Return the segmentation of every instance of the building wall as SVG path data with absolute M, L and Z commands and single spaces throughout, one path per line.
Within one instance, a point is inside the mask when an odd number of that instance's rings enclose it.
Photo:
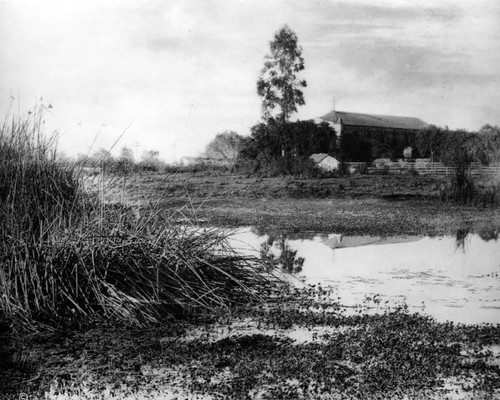
M 404 129 L 392 128 L 369 127 L 365 126 L 343 125 L 341 129 L 342 135 L 357 135 L 361 141 L 369 143 L 371 148 L 372 158 L 389 157 L 403 157 L 403 149 L 408 146 L 415 147 L 415 138 L 417 131 Z

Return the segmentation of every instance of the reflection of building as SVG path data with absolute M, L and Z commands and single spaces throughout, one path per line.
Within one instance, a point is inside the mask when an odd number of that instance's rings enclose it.
M 371 159 L 378 158 L 385 156 L 387 157 L 400 158 L 403 154 L 403 149 L 408 146 L 414 144 L 414 135 L 419 131 L 429 126 L 426 122 L 414 117 L 409 117 L 367 114 L 336 111 L 331 112 L 319 118 L 314 119 L 316 123 L 325 122 L 334 128 L 339 138 L 346 135 L 356 141 L 355 146 L 359 146 L 363 145 L 367 147 L 371 150 Z
M 330 235 L 322 240 L 322 243 L 333 249 L 340 248 L 348 248 L 365 246 L 372 245 L 381 245 L 405 243 L 415 242 L 420 240 L 423 238 L 419 236 L 397 237 L 391 237 L 369 236 L 344 236 L 336 234 L 334 235 Z
M 322 239 L 322 243 L 333 249 L 340 247 L 343 238 L 342 234 L 330 234 L 323 238 Z

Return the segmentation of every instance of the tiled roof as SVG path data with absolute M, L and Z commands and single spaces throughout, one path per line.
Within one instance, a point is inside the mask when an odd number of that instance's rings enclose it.
M 335 123 L 339 123 L 341 119 L 343 125 L 366 126 L 403 129 L 418 130 L 424 129 L 429 126 L 426 122 L 414 117 L 389 116 L 385 115 L 379 115 L 355 113 L 336 111 L 331 111 L 331 112 L 321 117 L 322 120 Z

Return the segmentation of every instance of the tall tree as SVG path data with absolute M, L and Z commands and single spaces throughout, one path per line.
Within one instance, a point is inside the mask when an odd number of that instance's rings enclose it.
M 305 105 L 303 93 L 301 89 L 307 86 L 306 80 L 297 79 L 297 74 L 304 69 L 304 60 L 301 55 L 303 50 L 298 44 L 298 38 L 294 31 L 290 29 L 286 24 L 274 35 L 274 40 L 270 42 L 270 53 L 266 55 L 264 65 L 257 82 L 257 94 L 262 97 L 262 116 L 265 121 L 274 118 L 281 122 L 287 122 L 292 114 L 297 111 L 297 105 Z
M 337 152 L 336 137 L 334 129 L 326 123 L 317 124 L 312 121 L 299 121 L 280 124 L 273 120 L 266 123 L 260 122 L 251 128 L 251 138 L 243 138 L 240 145 L 239 158 L 242 159 L 278 159 L 282 156 L 282 150 L 285 150 L 285 157 L 292 158 L 307 159 L 312 153 L 328 153 L 333 154 Z
M 431 161 L 439 161 L 445 148 L 444 144 L 446 141 L 448 135 L 448 131 L 438 127 L 432 125 L 427 128 L 418 132 L 415 139 L 415 143 L 417 148 L 419 152 L 422 157 L 427 157 L 431 158 Z
M 486 154 L 488 163 L 492 162 L 496 162 L 500 161 L 500 126 L 491 126 L 490 124 L 486 124 L 479 129 L 478 136 L 483 144 L 484 150 Z
M 207 145 L 205 151 L 205 155 L 210 158 L 228 161 L 235 161 L 238 155 L 240 144 L 242 137 L 233 131 L 224 131 L 224 132 L 217 134 L 215 138 Z

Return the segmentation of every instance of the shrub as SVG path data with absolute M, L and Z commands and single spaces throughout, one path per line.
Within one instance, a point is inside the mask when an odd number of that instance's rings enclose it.
M 467 133 L 457 132 L 449 143 L 448 149 L 444 157 L 445 162 L 454 168 L 454 172 L 451 177 L 449 183 L 441 192 L 441 198 L 448 201 L 460 204 L 482 206 L 500 204 L 500 196 L 498 188 L 492 187 L 485 189 L 480 189 L 471 172 L 471 163 L 479 157 L 479 152 L 476 137 Z
M 484 207 L 491 206 L 498 206 L 500 203 L 500 187 L 499 185 L 482 188 L 478 187 L 478 186 L 469 172 L 464 173 L 456 172 L 452 177 L 449 183 L 442 188 L 440 192 L 440 196 L 443 201 L 465 205 L 480 206 Z
M 487 163 L 488 159 L 488 155 L 483 142 L 483 138 L 475 133 L 460 130 L 454 131 L 442 130 L 434 128 L 430 131 L 436 139 L 432 141 L 433 151 L 437 152 L 442 162 L 446 165 L 454 168 L 454 173 L 452 174 L 449 182 L 440 193 L 442 200 L 465 205 L 474 205 L 478 206 L 495 205 L 499 204 L 500 197 L 498 188 L 490 187 L 482 190 L 472 176 L 471 169 L 471 163 L 476 162 Z M 438 140 L 438 144 L 433 142 Z

